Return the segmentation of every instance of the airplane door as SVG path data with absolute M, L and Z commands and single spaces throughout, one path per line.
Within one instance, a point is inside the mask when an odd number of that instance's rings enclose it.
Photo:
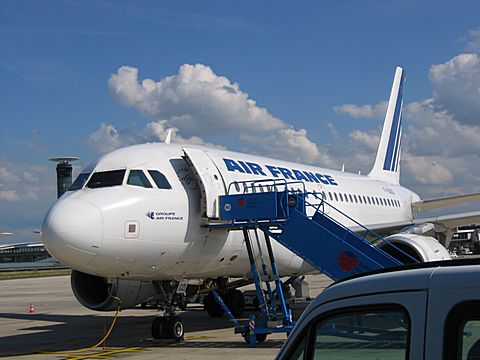
M 201 191 L 201 213 L 203 217 L 219 219 L 219 205 L 218 196 L 226 194 L 226 188 L 221 174 L 212 160 L 204 150 L 192 148 L 183 148 L 186 162 L 190 165 L 199 183 Z

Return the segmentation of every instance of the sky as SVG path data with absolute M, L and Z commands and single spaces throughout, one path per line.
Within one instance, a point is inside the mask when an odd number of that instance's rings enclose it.
M 76 156 L 81 159 L 74 164 L 74 175 L 103 153 L 135 143 L 164 140 L 168 129 L 172 129 L 174 142 L 202 144 L 338 169 L 344 164 L 346 171 L 368 173 L 373 163 L 395 68 L 400 65 L 407 71 L 404 92 L 404 127 L 400 182 L 425 198 L 480 192 L 480 4 L 477 0 L 455 1 L 324 0 L 295 2 L 279 1 L 92 1 L 84 0 L 44 1 L 0 0 L 0 232 L 11 232 L 15 235 L 1 242 L 39 241 L 33 231 L 40 228 L 44 215 L 56 198 L 55 164 L 47 160 L 56 156 Z M 450 211 L 480 210 L 480 205 L 473 203 Z

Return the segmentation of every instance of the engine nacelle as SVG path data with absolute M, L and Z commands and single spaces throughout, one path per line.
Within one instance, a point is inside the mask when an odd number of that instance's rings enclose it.
M 447 250 L 433 237 L 407 233 L 400 233 L 389 236 L 385 238 L 388 242 L 392 244 L 417 260 L 421 262 L 425 262 L 445 260 L 449 260 L 451 257 Z M 406 264 L 413 263 L 412 260 L 394 248 L 389 246 L 383 242 L 377 245 L 377 246 L 397 259 Z
M 113 296 L 120 298 L 121 302 L 121 309 L 132 308 L 141 303 L 147 300 L 156 294 L 155 289 L 151 282 L 134 280 L 116 279 L 112 282 L 108 282 L 107 279 L 73 270 L 71 277 L 71 286 L 75 296 L 82 305 L 90 309 L 100 311 L 107 311 L 116 310 L 118 302 Z

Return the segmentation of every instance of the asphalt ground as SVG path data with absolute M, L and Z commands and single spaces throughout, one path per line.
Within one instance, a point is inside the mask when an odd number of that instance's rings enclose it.
M 220 318 L 212 318 L 203 310 L 203 306 L 191 303 L 185 311 L 179 313 L 185 325 L 185 341 L 177 343 L 170 341 L 153 339 L 150 332 L 151 324 L 154 317 L 161 314 L 155 309 L 134 309 L 122 311 L 112 332 L 105 345 L 92 351 L 84 352 L 79 351 L 95 344 L 102 338 L 112 321 L 114 312 L 96 312 L 85 308 L 77 302 L 70 287 L 70 278 L 66 276 L 7 280 L 0 281 L 0 357 L 20 359 L 115 359 L 223 359 L 227 358 L 246 359 L 273 359 L 286 338 L 285 334 L 277 334 L 269 335 L 266 341 L 258 344 L 257 348 L 250 348 L 239 334 L 234 334 L 232 326 L 226 317 Z M 313 298 L 332 282 L 323 275 L 312 275 L 305 278 L 310 283 L 310 294 Z M 35 310 L 34 314 L 29 313 L 31 303 Z

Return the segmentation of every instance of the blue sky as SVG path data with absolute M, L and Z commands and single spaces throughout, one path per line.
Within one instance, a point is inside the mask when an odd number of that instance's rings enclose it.
M 402 159 L 402 183 L 426 197 L 479 191 L 480 176 L 479 145 L 474 140 L 479 133 L 480 59 L 480 3 L 476 1 L 305 1 L 301 3 L 270 1 L 259 2 L 193 1 L 0 1 L 0 231 L 13 231 L 18 241 L 32 239 L 31 230 L 40 227 L 43 215 L 55 198 L 54 166 L 46 160 L 59 154 L 81 157 L 75 171 L 108 150 L 144 140 L 161 140 L 167 128 L 176 127 L 177 140 L 209 143 L 233 149 L 267 154 L 331 167 L 366 172 L 372 164 L 386 101 L 396 65 L 406 68 L 404 155 Z M 172 82 L 163 81 L 180 99 L 178 104 L 164 103 L 162 108 L 151 109 L 165 93 L 146 96 L 139 87 L 145 78 L 159 83 L 168 76 L 173 77 Z M 264 109 L 259 118 L 269 135 L 262 145 L 256 132 L 254 119 L 243 124 L 242 113 Z M 213 85 L 201 91 L 202 103 L 192 102 L 191 96 L 198 96 L 195 79 L 206 76 Z M 235 98 L 213 91 L 218 84 L 234 89 Z M 294 140 L 291 149 L 275 148 L 276 140 L 285 143 Z M 223 130 L 207 132 L 201 129 L 216 129 L 221 123 Z M 224 113 L 224 106 L 239 109 Z M 138 78 L 128 77 L 137 70 Z M 244 99 L 256 101 L 248 106 Z M 189 69 L 185 64 L 200 65 Z M 190 120 L 178 119 L 186 114 Z

